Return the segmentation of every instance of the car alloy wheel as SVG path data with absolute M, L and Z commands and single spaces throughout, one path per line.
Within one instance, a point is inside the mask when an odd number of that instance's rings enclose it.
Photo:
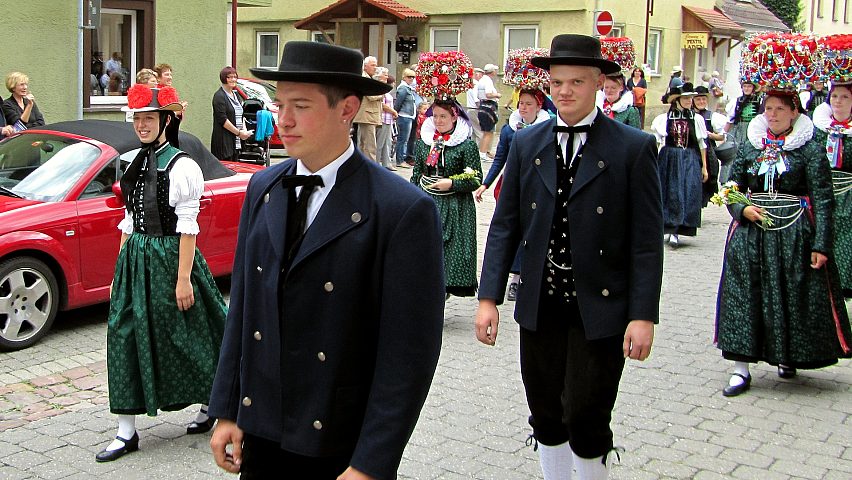
M 48 266 L 39 260 L 29 257 L 18 257 L 0 263 L 0 347 L 4 350 L 17 350 L 31 346 L 47 333 L 51 326 L 58 310 L 59 300 L 57 283 L 54 275 Z

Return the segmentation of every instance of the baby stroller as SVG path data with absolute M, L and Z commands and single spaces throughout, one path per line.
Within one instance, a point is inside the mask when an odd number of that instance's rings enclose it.
M 243 148 L 239 155 L 239 160 L 269 166 L 270 162 L 269 140 L 273 132 L 271 112 L 265 109 L 263 101 L 259 99 L 249 98 L 244 101 L 243 106 L 243 115 L 244 129 L 254 131 L 250 137 L 242 142 Z

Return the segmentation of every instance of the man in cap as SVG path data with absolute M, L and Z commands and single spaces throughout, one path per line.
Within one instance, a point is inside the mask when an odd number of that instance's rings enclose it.
M 478 107 L 479 103 L 478 96 L 478 83 L 484 74 L 483 69 L 476 67 L 474 70 L 472 87 L 466 91 L 466 108 L 472 129 L 471 137 L 478 146 L 480 144 L 482 137 L 482 132 L 478 118 Z
M 242 213 L 232 281 L 229 315 L 208 413 L 219 421 L 210 443 L 217 464 L 231 473 L 240 471 L 243 479 L 307 477 L 314 479 L 393 479 L 430 387 L 440 349 L 443 320 L 444 289 L 441 227 L 435 203 L 411 184 L 369 160 L 352 143 L 348 130 L 364 95 L 383 95 L 391 86 L 361 75 L 362 54 L 353 49 L 313 42 L 287 42 L 278 71 L 251 69 L 258 78 L 277 81 L 278 129 L 284 145 L 293 158 L 255 174 L 248 187 Z
M 478 121 L 482 135 L 479 145 L 480 156 L 481 160 L 487 160 L 487 155 L 490 151 L 493 139 L 493 136 L 498 119 L 498 100 L 501 96 L 494 86 L 494 80 L 499 67 L 490 63 L 483 67 L 483 74 L 477 83 L 478 115 Z
M 625 359 L 643 360 L 648 358 L 658 317 L 662 269 L 662 207 L 654 137 L 612 120 L 595 107 L 596 92 L 602 87 L 606 74 L 616 73 L 621 67 L 602 58 L 598 39 L 581 35 L 559 35 L 553 39 L 549 57 L 534 57 L 531 64 L 549 70 L 551 95 L 558 111 L 558 118 L 517 131 L 505 167 L 503 187 L 488 234 L 479 292 L 479 306 L 475 323 L 477 339 L 492 346 L 497 338 L 499 315 L 496 306 L 503 302 L 506 277 L 519 244 L 523 250 L 522 282 L 517 292 L 515 319 L 520 325 L 521 372 L 531 413 L 529 420 L 539 447 L 541 466 L 546 480 L 570 478 L 574 467 L 581 480 L 605 479 L 608 475 L 614 449 L 610 420 Z

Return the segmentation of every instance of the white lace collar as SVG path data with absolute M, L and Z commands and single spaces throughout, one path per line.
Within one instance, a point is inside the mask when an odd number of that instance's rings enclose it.
M 461 115 L 457 119 L 455 128 L 450 137 L 443 145 L 450 147 L 458 145 L 462 143 L 469 138 L 471 130 L 470 124 Z M 429 115 L 424 121 L 421 127 L 420 137 L 429 147 L 433 144 L 435 132 L 434 118 Z
M 815 108 L 813 115 L 813 122 L 815 127 L 824 132 L 827 132 L 833 120 L 831 106 L 825 102 Z M 849 128 L 840 130 L 845 135 L 852 135 L 852 128 Z
M 793 126 L 793 130 L 785 137 L 782 149 L 788 151 L 799 148 L 812 139 L 814 125 L 810 118 L 803 114 L 799 114 L 798 118 Z M 747 135 L 750 142 L 754 147 L 760 150 L 764 150 L 763 139 L 767 138 L 768 123 L 764 114 L 760 114 L 751 121 L 748 126 Z
M 513 131 L 517 131 L 517 125 L 523 121 L 523 120 L 518 110 L 514 110 L 510 116 L 508 123 L 510 127 Z M 531 125 L 533 125 L 547 121 L 551 118 L 545 109 L 540 109 L 538 113 L 536 118 Z
M 634 105 L 634 98 L 631 91 L 625 91 L 622 95 L 612 106 L 612 112 L 621 113 L 625 111 L 630 107 Z M 602 91 L 600 89 L 596 95 L 596 103 L 599 108 L 603 109 L 606 98 Z

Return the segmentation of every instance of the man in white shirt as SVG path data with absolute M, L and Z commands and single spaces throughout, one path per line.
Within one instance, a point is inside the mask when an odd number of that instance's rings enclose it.
M 482 138 L 479 144 L 480 158 L 485 160 L 491 148 L 493 136 L 498 119 L 497 111 L 499 106 L 497 100 L 502 96 L 495 88 L 493 80 L 496 78 L 497 66 L 489 63 L 483 67 L 483 74 L 477 85 L 477 98 L 479 103 L 478 118 L 482 134 Z
M 483 70 L 478 67 L 474 68 L 473 83 L 472 87 L 466 91 L 466 107 L 472 128 L 471 131 L 471 137 L 478 146 L 481 141 L 482 137 L 482 132 L 478 118 L 478 83 L 483 75 Z

